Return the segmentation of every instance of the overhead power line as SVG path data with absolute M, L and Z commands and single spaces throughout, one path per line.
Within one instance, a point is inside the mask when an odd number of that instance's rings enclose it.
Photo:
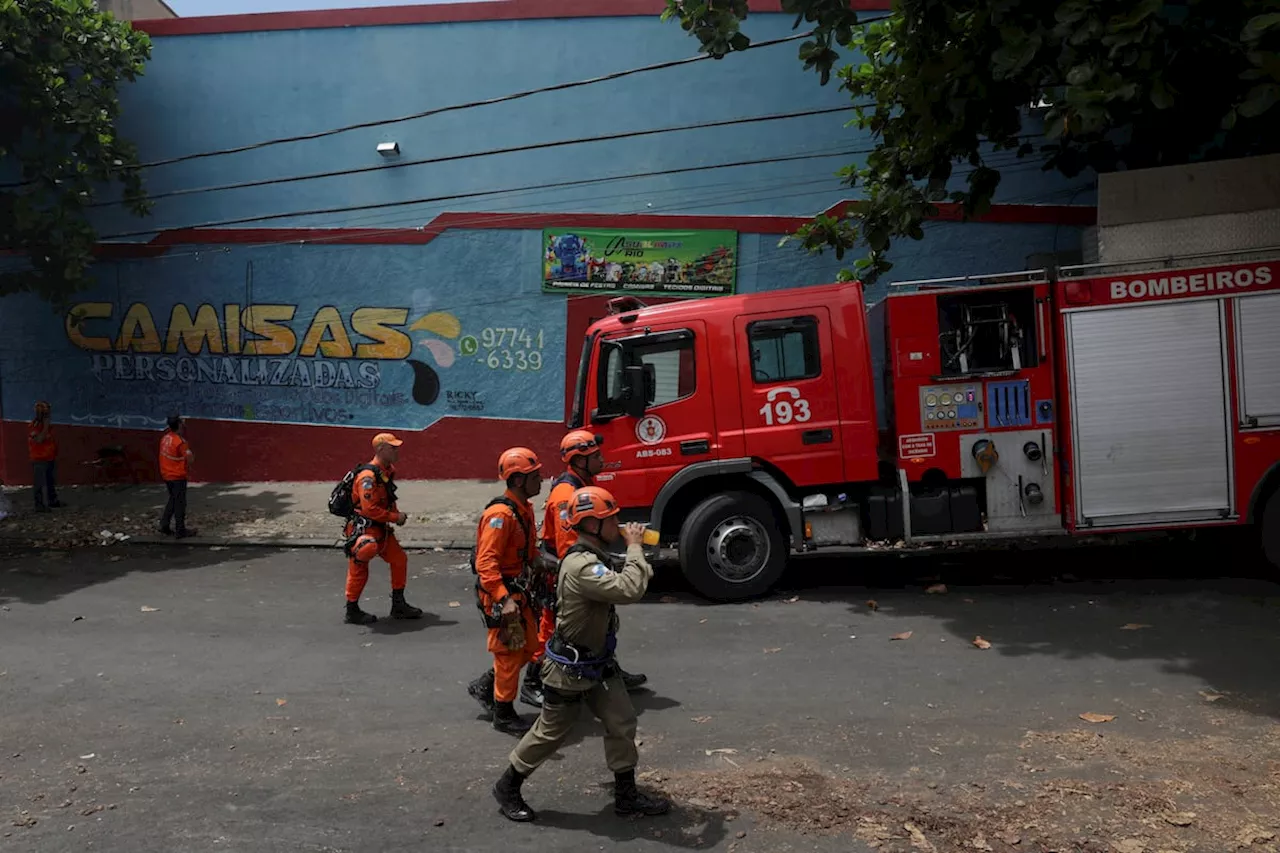
M 269 178 L 227 184 L 188 188 L 148 194 L 149 201 L 181 196 L 320 179 L 476 158 L 582 144 L 610 141 L 676 132 L 791 119 L 844 112 L 856 108 L 857 103 L 843 106 L 706 122 L 685 125 L 656 128 L 506 147 L 368 166 L 353 167 L 293 176 Z M 123 204 L 121 200 L 94 202 L 90 207 L 113 206 Z
M 151 235 L 157 232 L 195 228 L 214 228 L 306 216 L 311 216 L 400 207 L 482 197 L 517 192 L 561 188 L 651 177 L 665 176 L 746 166 L 798 161 L 831 157 L 846 157 L 869 152 L 875 149 L 853 149 L 819 154 L 804 154 L 756 159 L 709 165 L 684 167 L 603 177 L 530 185 L 514 188 L 487 190 L 386 202 L 382 202 L 242 217 L 187 225 L 154 227 L 149 229 L 100 236 L 101 241 Z

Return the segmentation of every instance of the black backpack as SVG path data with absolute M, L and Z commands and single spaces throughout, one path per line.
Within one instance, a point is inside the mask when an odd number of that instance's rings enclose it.
M 354 480 L 361 472 L 366 470 L 378 472 L 378 466 L 365 462 L 349 471 L 340 482 L 335 485 L 328 500 L 328 509 L 331 514 L 346 519 L 355 515 L 355 509 L 353 493 Z

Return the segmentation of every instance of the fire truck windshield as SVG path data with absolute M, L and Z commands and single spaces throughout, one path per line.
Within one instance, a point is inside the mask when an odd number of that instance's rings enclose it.
M 596 333 L 586 335 L 583 345 L 575 387 L 574 398 L 570 416 L 567 423 L 569 429 L 581 428 L 584 424 L 584 412 L 587 376 Z

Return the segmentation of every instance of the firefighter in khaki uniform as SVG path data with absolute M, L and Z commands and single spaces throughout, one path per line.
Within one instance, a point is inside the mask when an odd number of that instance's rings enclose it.
M 546 644 L 551 638 L 555 625 L 556 601 L 556 566 L 577 540 L 577 533 L 565 520 L 569 502 L 575 491 L 593 484 L 596 476 L 603 470 L 604 462 L 602 451 L 603 437 L 583 430 L 574 430 L 563 436 L 560 445 L 561 458 L 567 469 L 553 481 L 545 506 L 541 537 L 545 557 L 550 565 L 538 584 L 541 609 L 537 646 L 533 660 L 527 669 L 520 691 L 521 702 L 537 707 L 542 706 L 543 694 L 540 672 Z M 628 690 L 635 690 L 647 683 L 647 675 L 628 673 L 618 664 L 618 672 Z
M 477 603 L 487 630 L 487 650 L 494 655 L 494 668 L 470 683 L 467 692 L 481 704 L 496 730 L 517 736 L 529 730 L 531 723 L 517 715 L 514 706 L 520 683 L 520 670 L 532 659 L 537 641 L 537 620 L 530 588 L 534 569 L 539 560 L 536 537 L 536 521 L 530 499 L 541 491 L 541 465 L 535 453 L 527 448 L 517 447 L 504 451 L 498 459 L 499 477 L 506 482 L 506 492 L 486 505 L 478 524 L 474 563 Z
M 566 520 L 580 535 L 559 566 L 557 589 L 558 609 L 555 633 L 547 648 L 543 667 L 544 701 L 538 721 L 509 755 L 510 765 L 492 789 L 503 815 L 513 821 L 532 821 L 536 816 L 522 798 L 521 787 L 525 779 L 556 752 L 579 717 L 580 705 L 585 703 L 605 727 L 604 747 L 608 766 L 615 774 L 615 813 L 661 815 L 670 809 L 669 801 L 639 792 L 634 778 L 637 761 L 635 712 L 613 660 L 617 619 L 614 605 L 635 603 L 643 597 L 654 572 L 642 552 L 643 525 L 629 523 L 622 534 L 628 546 L 624 565 L 619 572 L 609 567 L 607 545 L 619 539 L 618 506 L 609 492 L 598 487 L 586 487 L 573 493 Z

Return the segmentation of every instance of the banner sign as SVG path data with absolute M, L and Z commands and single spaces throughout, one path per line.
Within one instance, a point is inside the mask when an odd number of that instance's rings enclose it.
M 737 233 L 733 231 L 647 231 L 635 230 L 566 228 L 545 230 L 543 234 L 543 291 L 556 293 L 615 292 L 661 296 L 707 296 L 733 294 L 735 289 L 737 262 Z

